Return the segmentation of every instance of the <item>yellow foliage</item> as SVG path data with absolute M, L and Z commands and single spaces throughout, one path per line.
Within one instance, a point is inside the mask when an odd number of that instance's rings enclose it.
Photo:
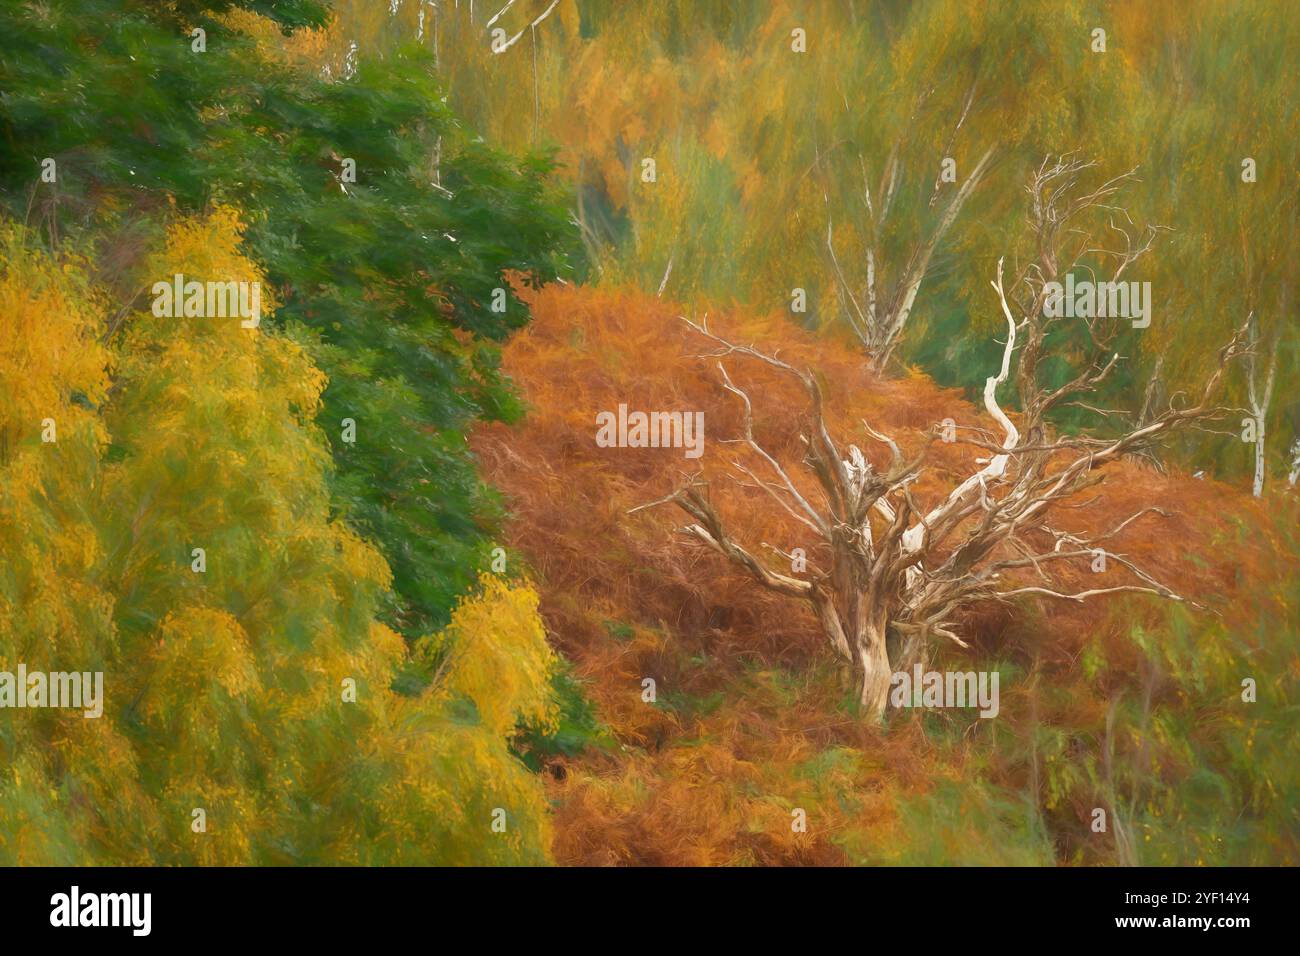
M 72 419 L 84 416 L 69 403 L 77 392 L 93 405 L 102 400 L 107 387 L 107 353 L 97 339 L 103 315 L 103 299 L 91 291 L 81 274 L 86 262 L 79 256 L 69 255 L 60 261 L 35 250 L 25 232 L 11 225 L 0 225 L 0 311 L 6 331 L 0 338 L 0 463 L 8 459 L 11 444 L 20 438 L 38 438 L 45 418 L 53 419 L 57 428 L 70 428 Z
M 331 46 L 340 43 L 336 20 L 319 29 L 297 29 L 287 37 L 275 22 L 250 10 L 233 8 L 215 17 L 235 32 L 253 37 L 259 53 L 270 60 L 299 68 L 316 70 Z
M 101 671 L 105 674 L 102 718 L 65 711 L 15 713 L 15 733 L 0 736 L 0 863 L 240 865 L 254 863 L 455 864 L 546 863 L 552 838 L 542 783 L 509 749 L 518 725 L 554 726 L 550 681 L 554 665 L 531 588 L 486 577 L 480 594 L 465 600 L 439 641 L 444 667 L 432 690 L 412 697 L 394 691 L 394 679 L 413 663 L 403 639 L 375 618 L 392 575 L 382 556 L 337 514 L 327 486 L 331 457 L 314 421 L 326 380 L 301 343 L 272 327 L 242 328 L 237 320 L 134 314 L 123 329 L 109 381 L 110 354 L 97 342 L 104 307 L 86 275 L 90 262 L 31 251 L 20 228 L 0 235 L 0 301 L 19 332 L 0 345 L 0 423 L 30 439 L 0 460 L 0 669 Z M 234 209 L 219 207 L 203 217 L 177 220 L 139 268 L 146 284 L 184 273 L 186 280 L 263 282 L 263 273 L 240 252 L 242 222 Z M 39 442 L 39 417 L 58 418 L 58 442 Z M 191 566 L 193 548 L 205 549 L 204 570 Z M 206 831 L 194 830 L 194 809 L 205 810 Z M 112 460 L 100 461 L 111 434 Z
M 548 688 L 558 659 L 548 643 L 538 611 L 539 596 L 530 585 L 512 585 L 487 572 L 480 577 L 481 593 L 462 600 L 454 612 L 450 624 L 430 647 L 446 648 L 442 667 L 443 679 L 435 686 L 435 694 L 465 697 L 474 703 L 482 723 L 496 735 L 508 735 L 520 722 L 544 730 L 552 729 L 559 718 Z

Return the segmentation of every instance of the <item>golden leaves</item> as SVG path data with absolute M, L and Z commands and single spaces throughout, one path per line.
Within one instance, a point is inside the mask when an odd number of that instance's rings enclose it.
M 36 249 L 27 231 L 8 224 L 0 227 L 0 310 L 6 333 L 0 336 L 0 442 L 12 445 L 21 439 L 36 440 L 46 418 L 67 428 L 82 414 L 71 407 L 71 397 L 79 392 L 91 404 L 101 402 L 108 384 L 106 351 L 97 340 L 104 307 L 103 297 L 92 290 L 82 275 L 83 259 L 71 254 L 57 258 Z M 6 463 L 4 449 L 0 449 L 0 465 Z
M 0 862 L 244 864 L 258 862 L 543 863 L 550 844 L 548 809 L 540 782 L 509 749 L 519 724 L 553 727 L 556 717 L 550 682 L 554 664 L 531 587 L 485 577 L 479 594 L 465 599 L 441 639 L 448 654 L 442 680 L 431 693 L 409 698 L 393 689 L 394 679 L 412 662 L 403 638 L 375 618 L 392 575 L 382 555 L 335 512 L 326 482 L 332 462 L 315 420 L 326 379 L 302 343 L 274 328 L 243 329 L 237 320 L 136 313 L 115 347 L 109 400 L 110 353 L 97 340 L 106 311 L 85 259 L 37 252 L 21 229 L 0 231 L 0 301 L 14 331 L 0 343 L 0 433 L 12 425 L 0 480 L 0 662 L 105 671 L 105 708 L 96 721 L 61 714 L 19 722 L 16 740 L 0 740 Z M 240 251 L 243 224 L 236 210 L 219 206 L 204 216 L 176 219 L 140 269 L 150 283 L 179 273 L 198 281 L 263 282 L 263 271 Z M 58 442 L 39 443 L 40 417 L 57 418 Z M 188 563 L 194 547 L 206 550 L 202 574 Z M 194 809 L 205 810 L 206 833 L 190 829 Z M 29 755 L 56 755 L 19 763 L 8 746 Z M 505 832 L 490 829 L 497 810 L 504 814 Z M 464 702 L 472 703 L 478 719 L 464 720 Z M 100 460 L 111 434 L 113 460 Z M 14 454 L 19 424 L 25 444 Z
M 435 693 L 444 696 L 461 695 L 474 703 L 483 725 L 499 736 L 508 736 L 521 723 L 552 730 L 559 718 L 550 694 L 550 679 L 559 659 L 550 647 L 538 611 L 539 596 L 530 585 L 512 585 L 487 572 L 480 577 L 481 593 L 462 600 L 437 642 L 447 656 L 442 667 L 443 679 L 435 686 Z

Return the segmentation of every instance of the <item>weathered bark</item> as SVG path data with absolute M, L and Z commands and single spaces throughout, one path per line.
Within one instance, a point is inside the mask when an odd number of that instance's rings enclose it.
M 886 708 L 893 670 L 889 658 L 886 639 L 888 628 L 886 616 L 877 608 L 873 609 L 866 603 L 869 599 L 862 589 L 849 585 L 840 588 L 838 593 L 850 603 L 843 614 L 836 606 L 835 596 L 819 589 L 810 598 L 823 633 L 838 655 L 853 666 L 859 682 L 859 701 L 864 712 L 879 719 L 883 717 Z M 835 557 L 843 575 L 852 575 L 852 569 L 844 566 L 854 562 L 855 556 L 849 553 Z
M 711 332 L 705 322 L 687 324 L 712 343 L 723 388 L 741 402 L 744 426 L 742 442 L 753 455 L 754 466 L 736 460 L 734 468 L 810 532 L 828 552 L 824 567 L 804 578 L 772 567 L 732 537 L 709 497 L 708 484 L 696 477 L 667 497 L 632 510 L 673 502 L 694 520 L 680 530 L 728 559 L 768 590 L 809 602 L 832 649 L 855 669 L 863 711 L 879 718 L 886 711 L 894 666 L 919 661 L 932 637 L 941 637 L 967 648 L 953 621 L 957 610 L 979 601 L 1030 595 L 1077 601 L 1120 592 L 1147 593 L 1178 601 L 1185 599 L 1104 544 L 1148 513 L 1166 514 L 1158 508 L 1145 507 L 1105 533 L 1089 535 L 1060 530 L 1048 523 L 1056 507 L 1099 483 L 1096 468 L 1144 448 L 1176 428 L 1225 414 L 1213 401 L 1230 361 L 1245 354 L 1246 324 L 1226 344 L 1197 401 L 1146 412 L 1120 437 L 1054 436 L 1046 415 L 1062 401 L 1093 392 L 1120 360 L 1111 350 L 1123 326 L 1116 316 L 1085 320 L 1096 350 L 1089 365 L 1068 383 L 1053 388 L 1041 384 L 1036 372 L 1054 319 L 1044 308 L 1047 283 L 1055 280 L 1064 242 L 1078 231 L 1063 225 L 1093 206 L 1110 215 L 1112 194 L 1133 174 L 1120 175 L 1077 199 L 1071 192 L 1087 164 L 1064 159 L 1041 166 L 1030 188 L 1040 255 L 1016 281 L 1021 318 L 1014 317 L 1003 284 L 1002 259 L 993 286 L 1007 326 L 1000 367 L 985 383 L 983 406 L 1002 434 L 992 442 L 977 428 L 962 442 L 987 451 L 978 468 L 927 507 L 917 501 L 911 488 L 925 466 L 928 445 L 909 461 L 894 440 L 862 422 L 868 439 L 889 448 L 889 466 L 879 470 L 855 444 L 841 447 L 831 435 L 823 418 L 821 389 L 816 377 L 752 346 L 737 345 Z M 755 438 L 750 396 L 734 382 L 721 360 L 735 356 L 760 361 L 800 381 L 809 399 L 802 464 L 821 496 L 819 504 Z M 1131 582 L 1070 593 L 1051 573 L 1063 562 L 1090 563 L 1099 553 L 1128 575 Z M 1115 254 L 1114 278 L 1149 247 L 1155 233 L 1149 230 Z M 1002 409 L 997 390 L 1009 382 L 1018 349 L 1015 379 L 1022 411 L 1015 423 Z M 1033 572 L 1040 584 L 1008 587 L 1004 573 Z M 1086 237 L 1078 255 L 1097 252 Z M 890 662 L 889 637 L 896 638 L 895 660 Z
M 858 655 L 862 676 L 860 703 L 862 710 L 878 719 L 883 719 L 888 701 L 893 671 L 887 652 L 885 623 L 877 617 L 868 621 L 858 640 Z

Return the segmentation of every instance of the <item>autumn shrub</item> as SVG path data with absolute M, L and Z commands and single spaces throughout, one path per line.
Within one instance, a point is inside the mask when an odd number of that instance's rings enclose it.
M 938 669 L 997 670 L 1002 677 L 999 719 L 983 721 L 968 711 L 898 712 L 882 730 L 861 719 L 846 675 L 824 648 L 815 623 L 802 607 L 758 589 L 715 555 L 674 542 L 672 521 L 627 510 L 666 494 L 685 472 L 698 469 L 720 487 L 728 478 L 740 422 L 735 402 L 680 322 L 681 307 L 657 298 L 618 291 L 548 289 L 532 301 L 536 322 L 508 344 L 504 365 L 530 407 L 525 423 L 481 429 L 473 446 L 516 516 L 509 535 L 537 575 L 543 618 L 623 752 L 592 750 L 564 756 L 562 779 L 553 780 L 557 859 L 590 864 L 841 863 L 1110 863 L 1130 861 L 1117 847 L 1115 825 L 1135 834 L 1164 800 L 1161 819 L 1237 820 L 1243 833 L 1259 833 L 1249 859 L 1288 859 L 1289 783 L 1273 749 L 1290 733 L 1284 693 L 1253 705 L 1240 702 L 1240 676 L 1293 672 L 1293 637 L 1241 644 L 1226 622 L 1282 623 L 1294 611 L 1268 577 L 1295 545 L 1270 525 L 1270 509 L 1221 484 L 1127 460 L 1108 467 L 1088 501 L 1059 518 L 1077 533 L 1109 529 L 1145 506 L 1161 507 L 1119 534 L 1113 546 L 1200 605 L 1186 608 L 1142 596 L 1121 602 L 988 604 L 972 608 L 965 623 L 973 647 L 935 646 L 932 659 Z M 851 349 L 792 330 L 782 317 L 723 310 L 709 319 L 736 340 L 778 348 L 783 359 L 817 369 L 827 396 L 828 419 L 841 434 L 853 434 L 861 418 L 915 452 L 927 429 L 944 418 L 980 426 L 981 413 L 917 373 L 900 379 L 874 378 Z M 677 449 L 597 447 L 595 415 L 623 404 L 642 410 L 703 410 L 707 452 L 690 462 Z M 731 373 L 755 398 L 755 428 L 765 446 L 795 461 L 800 397 L 759 364 L 735 361 Z M 742 481 L 717 498 L 744 539 L 807 549 L 798 527 Z M 937 473 L 914 488 L 922 502 L 968 472 L 978 449 L 936 445 Z M 1170 823 L 1165 851 L 1155 831 L 1140 860 L 1173 862 L 1177 830 Z M 1233 801 L 1219 810 L 1191 780 L 1215 781 Z M 1183 842 L 1178 860 L 1228 863 L 1245 857 L 1224 852 L 1196 857 Z M 1217 697 L 1191 693 L 1211 660 Z M 1081 586 L 1097 580 L 1083 560 L 1067 576 Z M 1236 757 L 1254 727 L 1259 761 Z M 1108 829 L 1092 832 L 1095 807 L 1106 808 Z M 807 813 L 807 831 L 791 830 L 795 808 Z M 643 700 L 644 679 L 656 681 L 656 701 Z M 1146 685 L 1156 668 L 1161 675 L 1148 703 Z M 1252 588 L 1272 593 L 1272 604 L 1260 604 Z M 1159 776 L 1146 768 L 1160 749 Z

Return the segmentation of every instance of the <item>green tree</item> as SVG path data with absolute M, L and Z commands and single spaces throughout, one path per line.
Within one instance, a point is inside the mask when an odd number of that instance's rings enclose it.
M 393 598 L 384 617 L 411 639 L 446 621 L 457 596 L 470 585 L 488 550 L 499 511 L 474 471 L 463 434 L 475 418 L 509 418 L 519 411 L 498 368 L 497 343 L 529 320 L 515 289 L 570 272 L 574 234 L 550 179 L 554 162 L 542 153 L 514 159 L 486 145 L 445 107 L 430 53 L 412 45 L 383 58 L 365 58 L 341 76 L 322 77 L 317 67 L 287 62 L 249 13 L 273 6 L 283 28 L 318 22 L 314 4 L 134 4 L 119 0 L 80 0 L 59 6 L 9 5 L 0 13 L 0 181 L 0 197 L 13 213 L 42 223 L 49 241 L 83 231 L 111 239 L 113 254 L 102 259 L 117 307 L 124 313 L 139 305 L 155 276 L 138 276 L 127 235 L 146 241 L 167 200 L 192 213 L 215 201 L 235 205 L 247 213 L 246 245 L 282 302 L 276 321 L 311 330 L 309 349 L 329 378 L 320 418 L 336 459 L 334 506 L 378 544 L 394 572 Z M 206 30 L 204 52 L 195 52 L 187 26 Z M 54 160 L 55 182 L 41 180 L 46 158 Z M 355 442 L 344 440 L 344 418 L 355 422 Z
M 0 670 L 103 672 L 103 715 L 95 720 L 70 710 L 5 710 L 0 742 L 0 862 L 33 864 L 542 863 L 549 854 L 549 823 L 540 782 L 510 750 L 517 728 L 554 723 L 550 686 L 554 663 L 530 587 L 487 578 L 460 604 L 447 631 L 424 641 L 417 659 L 397 633 L 375 619 L 391 577 L 381 555 L 333 512 L 328 489 L 332 460 L 315 420 L 325 379 L 296 335 L 269 328 L 242 328 L 238 320 L 134 314 L 112 355 L 96 343 L 108 297 L 94 288 L 87 260 L 35 250 L 32 234 L 10 227 L 4 236 L 0 302 L 23 337 L 0 356 L 0 381 L 27 380 L 4 407 L 0 427 L 18 437 L 0 471 Z M 219 208 L 206 218 L 177 220 L 145 261 L 145 272 L 244 282 L 262 281 L 262 271 L 241 253 L 241 223 L 233 209 Z M 427 658 L 438 665 L 418 693 L 395 692 L 394 677 Z M 38 422 L 48 416 L 59 424 L 58 441 L 41 442 Z M 506 829 L 491 828 L 498 810 Z

